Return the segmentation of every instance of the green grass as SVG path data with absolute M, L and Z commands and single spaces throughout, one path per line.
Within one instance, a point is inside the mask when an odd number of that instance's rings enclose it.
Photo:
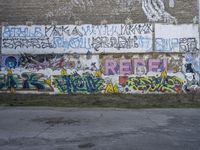
M 20 94 L 5 94 L 1 93 L 0 96 L 0 106 L 39 106 L 62 107 L 69 107 L 94 108 L 98 107 L 103 108 L 107 108 L 111 107 L 118 108 L 200 108 L 200 94 L 147 94 L 143 95 L 139 94 L 110 94 L 104 95 L 100 94 L 88 95 L 47 95 L 41 94 L 43 95 L 25 94 L 26 95 Z

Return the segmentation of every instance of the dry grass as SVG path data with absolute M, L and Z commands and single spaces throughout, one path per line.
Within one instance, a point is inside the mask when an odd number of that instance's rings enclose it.
M 148 94 L 144 95 L 138 94 L 112 94 L 104 95 L 100 94 L 88 95 L 47 95 L 41 94 L 43 95 L 25 94 L 27 95 L 19 94 L 0 94 L 0 106 L 40 106 L 63 107 L 106 107 L 129 108 L 184 108 L 188 107 L 195 108 L 199 108 L 200 106 L 200 94 Z

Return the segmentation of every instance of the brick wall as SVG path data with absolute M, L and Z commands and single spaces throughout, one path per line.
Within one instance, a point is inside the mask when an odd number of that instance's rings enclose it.
M 14 0 L 0 0 L 0 22 L 8 22 L 13 25 L 20 24 L 25 24 L 26 21 L 33 21 L 34 24 L 51 24 L 52 21 L 56 21 L 60 24 L 73 24 L 77 21 L 81 21 L 81 23 L 88 24 L 86 23 L 95 24 L 99 24 L 106 20 L 107 23 L 124 23 L 128 16 L 134 23 L 138 23 L 149 22 L 142 8 L 142 4 L 141 0 L 75 0 Z M 175 4 L 173 8 L 169 7 L 169 0 L 164 0 L 165 6 L 165 11 L 167 12 L 177 19 L 178 23 L 192 23 L 194 17 L 198 15 L 197 4 L 197 0 L 174 0 Z M 160 22 L 165 22 L 163 21 L 157 21 Z

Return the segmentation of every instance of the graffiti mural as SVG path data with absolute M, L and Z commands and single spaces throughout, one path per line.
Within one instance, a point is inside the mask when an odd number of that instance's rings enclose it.
M 199 55 L 191 53 L 183 54 L 165 54 L 156 53 L 152 54 L 115 54 L 93 55 L 89 56 L 85 55 L 71 54 L 70 55 L 64 54 L 51 54 L 45 55 L 41 54 L 37 55 L 26 54 L 16 55 L 2 55 L 1 59 L 0 84 L 0 91 L 4 92 L 9 91 L 13 93 L 26 91 L 27 92 L 39 92 L 71 94 L 76 94 L 80 93 L 84 94 L 99 93 L 162 93 L 179 93 L 184 92 L 188 93 L 200 91 Z
M 53 83 L 54 84 L 56 89 L 61 93 L 72 94 L 76 94 L 80 93 L 84 94 L 99 93 L 103 90 L 104 85 L 104 81 L 103 79 L 99 77 L 95 77 L 95 76 L 89 73 L 85 73 L 81 75 L 77 73 L 74 73 L 70 75 L 64 74 L 66 75 L 62 75 L 54 76 Z
M 136 77 L 131 77 L 128 79 L 127 84 L 125 87 L 125 91 L 128 93 L 181 93 L 184 82 L 183 80 L 175 76 L 168 76 L 166 72 L 164 71 L 161 76 L 154 76 Z
M 158 51 L 163 51 L 161 50 L 165 49 L 169 51 L 173 51 L 175 49 L 179 49 L 181 53 L 182 52 L 194 52 L 198 50 L 197 47 L 197 43 L 196 38 L 175 38 L 169 39 L 157 38 L 156 41 L 156 46 Z
M 193 67 L 196 73 L 200 74 L 200 54 L 193 54 L 192 59 L 192 61 Z
M 0 74 L 0 91 L 9 91 L 13 92 L 18 91 L 32 91 L 47 92 L 51 92 L 53 91 L 53 87 L 51 85 L 51 81 L 47 81 L 51 79 L 49 79 L 45 78 L 43 74 L 39 74 L 35 73 L 25 72 L 19 75 L 20 74 L 13 74 L 13 72 L 10 68 L 9 70 L 8 68 L 6 76 L 5 74 Z
M 1 81 L 0 85 L 0 89 L 3 90 L 8 90 L 13 93 L 15 93 L 15 91 L 19 82 L 18 77 L 17 75 L 13 75 L 13 73 L 11 69 L 9 69 L 7 70 L 7 74 L 6 76 L 1 74 L 0 77 L 0 83 Z
M 38 55 L 28 54 L 22 54 L 20 55 L 2 55 L 1 59 L 1 67 L 5 69 L 7 68 L 11 68 L 13 69 L 17 68 L 21 68 L 33 71 L 38 70 L 36 71 L 41 70 L 50 69 L 54 71 L 54 70 L 63 69 L 63 68 L 73 70 L 90 70 L 95 71 L 99 69 L 99 59 L 98 55 L 92 55 L 91 58 L 88 59 L 86 55 L 70 54 L 72 55 L 60 54 L 42 54 Z
M 2 31 L 2 54 L 20 54 L 24 53 L 29 54 L 43 54 L 62 53 L 60 54 L 69 53 L 71 54 L 76 53 L 80 54 L 95 53 L 97 54 L 102 53 L 125 53 L 132 52 L 130 53 L 141 52 L 149 52 L 153 51 L 153 38 L 153 25 L 149 23 L 142 24 L 119 24 L 97 25 L 86 24 L 84 25 L 56 25 L 52 26 L 46 25 L 47 26 L 42 25 L 40 26 L 36 25 L 30 26 L 3 26 Z M 179 25 L 171 25 L 155 24 L 155 51 L 180 52 L 195 52 L 199 50 L 198 25 L 187 24 Z M 152 3 L 158 4 L 159 3 L 164 3 L 159 0 L 152 0 Z M 152 16 L 156 17 L 155 15 Z
M 12 68 L 13 69 L 17 68 L 19 65 L 19 57 L 15 55 L 9 55 L 11 56 L 8 55 L 6 56 L 2 56 L 1 59 L 1 67 L 4 67 L 10 69 Z
M 39 70 L 41 69 L 52 68 L 50 69 L 54 70 L 58 68 L 63 68 L 65 64 L 63 55 L 35 55 L 21 54 L 20 57 L 19 62 L 19 66 L 24 67 L 22 68 L 33 69 Z
M 126 75 L 135 74 L 139 75 L 146 74 L 146 70 L 148 69 L 148 72 L 160 72 L 165 69 L 167 69 L 167 60 L 153 59 L 149 59 L 147 63 L 146 64 L 144 60 L 136 60 L 138 59 L 133 60 L 133 64 L 132 61 L 129 59 L 125 60 L 121 59 L 119 61 L 117 60 L 110 60 L 110 59 L 105 61 L 105 75 L 116 75 L 114 74 Z M 135 68 L 135 72 L 133 72 L 133 68 Z
M 2 51 L 0 67 L 0 92 L 9 92 L 13 93 L 20 92 L 46 93 L 73 94 L 87 94 L 100 93 L 104 94 L 131 93 L 184 93 L 200 92 L 200 59 L 198 26 L 193 24 L 173 25 L 155 24 L 155 31 L 152 24 L 149 23 L 145 24 L 121 24 L 99 25 L 70 25 L 12 26 L 6 26 L 2 28 Z M 164 11 L 163 1 L 157 0 L 149 0 L 154 6 L 150 15 L 154 15 L 149 19 L 166 19 L 167 16 L 173 21 L 173 17 Z M 147 7 L 147 1 L 143 1 L 143 5 L 145 4 L 145 11 L 151 7 L 149 3 Z M 152 41 L 153 31 L 155 34 L 155 41 Z M 173 8 L 174 2 L 170 0 L 170 4 Z M 151 49 L 155 43 L 155 50 Z M 159 5 L 159 9 L 153 9 Z M 161 15 L 164 12 L 166 16 Z
M 155 22 L 158 21 L 162 21 L 170 23 L 175 23 L 177 22 L 176 18 L 169 14 L 169 13 L 165 11 L 165 8 L 164 1 L 160 0 L 142 0 L 142 8 L 147 17 L 149 21 Z M 170 6 L 174 6 L 174 1 L 170 0 L 169 2 Z
M 23 53 L 40 54 L 63 53 L 81 53 L 85 54 L 89 52 L 95 53 L 108 52 L 112 52 L 117 53 L 121 50 L 128 52 L 134 52 L 132 51 L 140 52 L 151 51 L 152 47 L 152 24 L 132 24 L 128 25 L 124 24 L 97 25 L 83 25 L 79 26 L 71 25 L 39 26 L 34 25 L 32 26 L 4 26 L 2 30 L 2 53 L 7 54 L 19 54 Z
M 119 93 L 118 85 L 116 83 L 114 86 L 111 80 L 106 86 L 105 91 L 106 94 L 114 94 Z
M 181 52 L 186 53 L 191 52 L 189 53 L 199 52 L 199 44 L 198 25 L 194 24 L 195 25 L 184 25 L 186 24 L 180 25 L 170 25 L 156 24 L 155 27 L 155 43 L 156 51 L 163 52 Z
M 123 55 L 118 58 L 114 58 L 114 55 L 104 55 L 101 61 L 104 67 L 104 74 L 107 75 L 132 75 L 132 74 L 140 76 L 145 75 L 146 75 L 151 72 L 155 72 L 156 73 L 160 72 L 160 73 L 164 70 L 166 70 L 171 73 L 172 72 L 179 72 L 181 71 L 182 61 L 182 56 L 180 55 L 175 54 L 173 55 L 167 55 L 169 56 L 162 54 L 163 55 L 154 56 L 150 54 L 139 54 L 141 55 L 135 54 L 131 54 L 127 55 Z M 125 58 L 125 57 L 130 57 L 126 59 Z
M 185 57 L 184 63 L 185 63 L 183 68 L 183 72 L 185 76 L 187 82 L 186 83 L 184 86 L 185 91 L 189 93 L 194 92 L 200 92 L 200 82 L 199 65 L 199 55 L 195 54 L 194 54 L 188 53 L 190 54 L 186 54 Z

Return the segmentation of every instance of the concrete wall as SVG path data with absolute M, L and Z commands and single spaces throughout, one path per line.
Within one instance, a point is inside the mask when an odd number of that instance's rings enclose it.
M 155 51 L 160 52 L 195 52 L 199 47 L 199 40 L 198 25 L 192 24 L 171 25 L 155 24 L 155 39 L 153 39 L 153 24 L 149 23 L 143 24 L 124 24 L 90 25 L 58 25 L 52 26 L 48 25 L 27 26 L 4 26 L 2 29 L 2 54 L 18 54 L 22 53 L 37 54 L 66 53 L 71 54 L 75 53 L 84 54 L 90 53 L 94 54 L 105 53 L 134 53 L 151 52 Z M 155 42 L 155 49 L 153 46 Z
M 199 57 L 193 56 L 190 54 L 172 54 L 157 53 L 153 54 L 115 54 L 93 55 L 89 58 L 85 55 L 65 55 L 61 54 L 37 55 L 31 55 L 27 54 L 19 55 L 2 55 L 1 59 L 2 65 L 0 76 L 0 90 L 3 92 L 31 92 L 36 93 L 45 92 L 73 94 L 82 93 L 86 94 L 95 93 L 175 93 L 199 91 L 199 65 L 200 67 Z
M 152 50 L 152 24 L 133 24 L 129 25 L 121 24 L 113 24 L 109 25 L 85 25 L 77 26 L 73 25 L 41 26 L 29 26 L 31 27 L 23 26 L 11 26 L 3 27 L 2 53 L 10 54 L 25 53 L 39 53 L 43 54 L 50 53 L 81 53 L 85 54 L 89 52 L 94 53 L 103 53 L 133 52 L 144 52 Z
M 161 93 L 175 93 L 199 91 L 199 77 L 200 73 L 199 44 L 198 26 L 193 24 L 169 25 L 155 24 L 155 32 L 153 31 L 152 24 L 132 24 L 128 25 L 122 24 L 112 24 L 110 25 L 85 25 L 77 26 L 73 25 L 55 26 L 4 26 L 2 29 L 2 47 L 0 83 L 0 90 L 5 91 L 30 92 L 45 92 L 73 94 L 82 93 Z M 154 32 L 156 36 L 153 38 Z M 155 44 L 155 50 L 153 47 Z
M 58 0 L 54 1 L 20 0 L 14 4 L 14 1 L 8 0 L 0 3 L 2 10 L 0 17 L 1 22 L 7 21 L 10 25 L 3 25 L 1 29 L 2 30 L 1 41 L 0 92 L 38 93 L 82 94 L 101 93 L 181 93 L 200 92 L 200 62 L 199 39 L 198 25 L 194 23 L 197 17 L 197 0 L 188 1 L 184 0 L 169 0 L 165 1 L 159 0 L 119 0 L 113 1 L 109 0 L 105 1 L 89 0 L 70 0 L 66 1 Z M 25 25 L 27 21 L 33 21 L 34 25 Z M 50 25 L 53 21 L 57 21 L 59 25 Z

